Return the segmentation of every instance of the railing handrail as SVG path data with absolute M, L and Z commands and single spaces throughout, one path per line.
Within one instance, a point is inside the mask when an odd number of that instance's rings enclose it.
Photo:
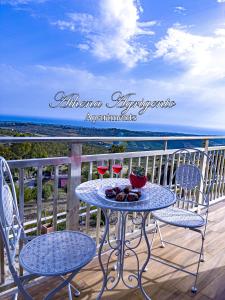
M 151 156 L 159 155 L 172 154 L 176 149 L 168 149 L 164 150 L 151 150 L 145 151 L 114 153 L 97 154 L 85 155 L 81 155 L 81 162 L 91 162 L 100 160 L 119 159 L 131 158 Z M 68 164 L 71 162 L 71 158 L 66 156 L 62 156 L 64 157 L 56 157 L 40 158 L 9 160 L 8 162 L 11 168 L 21 168 L 34 167 L 47 166 L 49 165 L 54 166 L 59 165 Z M 225 146 L 212 146 L 208 148 L 209 151 L 216 150 L 224 150 Z M 199 150 L 204 149 L 202 148 L 198 148 Z
M 75 143 L 98 142 L 114 142 L 145 141 L 160 141 L 183 140 L 206 140 L 225 139 L 225 136 L 213 135 L 215 136 L 200 136 L 196 135 L 194 136 L 190 136 L 186 135 L 188 136 L 163 136 L 133 137 L 8 137 L 0 137 L 0 143 L 11 143 L 34 142 L 66 142 Z

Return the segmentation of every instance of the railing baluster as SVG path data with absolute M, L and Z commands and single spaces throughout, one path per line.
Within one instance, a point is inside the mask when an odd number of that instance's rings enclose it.
M 155 167 L 156 161 L 156 157 L 154 154 L 153 158 L 152 167 L 152 171 L 151 182 L 154 183 L 155 179 L 154 181 L 155 173 Z
M 57 216 L 58 208 L 57 204 L 58 200 L 58 183 L 59 179 L 58 181 L 59 175 L 59 166 L 55 166 L 54 169 L 54 183 L 53 200 L 53 227 L 54 231 L 57 231 Z
M 72 230 L 77 230 L 79 226 L 79 213 L 80 201 L 78 197 L 76 196 L 75 191 L 76 187 L 81 183 L 81 162 L 82 148 L 82 144 L 72 144 L 71 147 L 70 151 L 70 155 L 71 163 L 69 164 L 68 173 L 68 183 L 67 214 L 67 218 L 66 225 L 67 229 Z
M 225 173 L 225 150 L 223 150 L 222 162 L 223 160 L 221 172 L 222 172 L 222 180 L 220 192 L 222 198 L 224 195 L 224 189 Z
M 43 167 L 38 167 L 37 178 L 37 234 L 39 235 L 41 232 L 41 226 L 42 208 L 42 179 Z
M 128 162 L 128 175 L 132 172 L 133 160 L 131 157 Z M 135 226 L 132 222 L 132 229 L 130 230 L 134 231 L 135 230 Z M 132 213 L 132 218 L 136 217 L 136 214 L 134 213 Z
M 182 200 L 182 197 L 185 201 L 186 199 L 186 189 L 182 188 L 180 190 L 179 196 Z M 185 154 L 184 152 L 183 157 L 182 163 L 185 164 L 186 164 L 186 152 Z M 185 202 L 183 201 L 181 201 L 181 205 L 182 203 L 181 208 L 183 208 L 184 210 Z
M 165 187 L 167 185 L 167 181 L 168 175 L 167 177 L 168 169 L 168 163 L 169 155 L 166 155 L 165 158 L 166 159 L 164 169 L 163 184 Z
M 132 171 L 132 167 L 133 161 L 131 157 L 128 162 L 128 176 Z
M 180 165 L 180 153 L 178 153 L 177 157 L 178 155 L 177 159 L 176 170 Z M 175 189 L 174 189 L 176 194 L 179 192 L 176 190 L 178 190 L 176 182 L 175 183 Z M 180 206 L 180 202 L 178 199 L 177 204 L 178 208 Z M 179 188 L 180 190 L 180 187 Z
M 141 166 L 141 157 L 138 157 L 138 166 Z
M 175 158 L 175 154 L 172 154 L 172 158 L 170 170 L 169 179 L 169 188 L 171 188 L 173 183 L 174 171 L 174 166 Z
M 203 202 L 204 200 L 203 196 L 204 188 L 205 172 L 206 170 L 207 158 L 208 157 L 204 156 L 201 158 L 200 165 L 201 173 L 202 177 L 200 185 L 199 190 L 200 191 L 198 197 L 198 204 L 204 204 Z M 207 155 L 208 154 L 209 142 L 209 141 L 207 138 L 204 142 L 203 147 L 204 145 L 204 151 Z M 198 205 L 197 210 L 199 214 L 200 211 L 200 206 Z
M 213 197 L 214 183 L 212 184 L 212 188 L 209 195 L 209 201 L 212 201 Z M 212 166 L 210 169 L 209 176 L 209 183 L 212 179 L 212 177 L 213 171 Z M 213 162 L 215 161 L 215 149 L 212 153 L 211 157 Z
M 21 168 L 19 170 L 19 208 L 20 218 L 22 225 L 24 222 L 24 170 L 25 169 Z
M 148 172 L 148 166 L 149 158 L 150 157 L 146 156 L 145 163 L 145 176 L 147 176 Z
M 218 156 L 219 155 L 218 167 L 217 174 L 218 180 L 216 188 L 216 198 L 219 198 L 220 196 L 220 194 L 219 190 L 220 192 L 221 179 L 221 175 L 222 159 L 222 152 L 221 150 L 217 151 L 219 152 Z
M 110 160 L 110 177 L 113 178 L 114 173 L 113 172 L 113 168 L 112 167 L 114 163 L 115 165 L 115 160 Z
M 120 178 L 123 178 L 123 168 L 122 169 L 119 175 Z M 120 162 L 123 167 L 123 165 L 123 160 L 121 158 Z
M 162 157 L 164 156 L 160 155 L 159 161 L 158 172 L 158 176 L 157 183 L 160 184 L 161 178 L 161 173 L 162 169 L 161 171 L 162 167 Z
M 213 200 L 217 199 L 216 198 L 216 192 L 218 181 L 218 161 L 219 153 L 217 152 L 219 152 L 217 149 L 216 154 L 215 162 L 216 174 L 216 178 L 213 191 Z
M 19 211 L 21 223 L 23 226 L 24 222 L 24 170 L 25 169 L 21 168 L 19 170 Z M 19 254 L 23 247 L 23 243 L 22 240 L 20 240 L 19 245 Z M 20 265 L 19 268 L 19 272 L 21 277 L 23 274 L 23 269 Z
M 90 219 L 90 204 L 87 204 L 86 213 L 86 224 L 85 222 L 86 228 L 86 233 L 89 233 Z M 93 172 L 93 162 L 90 162 L 89 167 L 88 180 L 92 180 Z
M 189 198 L 190 200 L 192 196 L 194 201 L 195 201 L 196 197 L 196 189 L 195 189 L 192 191 L 191 192 L 189 196 Z M 194 152 L 193 155 L 193 161 L 196 166 L 197 166 L 196 159 L 196 152 Z M 194 208 L 194 204 L 192 202 L 191 207 L 192 208 Z
M 220 176 L 221 162 L 222 162 L 221 159 L 221 152 L 222 151 L 218 150 L 218 163 L 216 172 L 217 182 L 215 192 L 215 198 L 218 198 L 219 196 L 219 187 L 221 179 Z

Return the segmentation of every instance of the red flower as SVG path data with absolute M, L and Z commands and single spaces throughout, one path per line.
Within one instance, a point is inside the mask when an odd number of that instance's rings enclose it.
M 145 176 L 137 176 L 131 173 L 129 177 L 130 181 L 131 184 L 133 188 L 140 188 L 144 187 L 147 181 L 147 177 Z

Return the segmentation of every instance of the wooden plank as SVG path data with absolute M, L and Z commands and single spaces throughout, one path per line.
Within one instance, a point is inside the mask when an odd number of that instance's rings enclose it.
M 225 278 L 225 257 L 222 250 L 225 248 L 225 226 L 224 217 L 225 211 L 224 202 L 213 207 L 209 214 L 209 221 L 205 244 L 206 260 L 200 267 L 198 282 L 198 292 L 194 297 L 190 290 L 192 286 L 194 277 L 182 273 L 151 260 L 148 268 L 148 272 L 145 272 L 143 278 L 143 284 L 147 294 L 153 299 L 168 300 L 224 300 L 225 288 L 224 284 Z M 102 284 L 102 273 L 99 268 L 98 258 L 95 258 L 89 265 L 85 267 L 78 273 L 73 282 L 76 287 L 78 287 L 82 294 L 81 298 L 92 300 L 96 299 Z M 159 238 L 157 235 L 152 254 L 176 263 L 186 268 L 191 271 L 196 271 L 196 266 L 197 256 L 187 251 L 169 245 L 164 249 L 160 247 Z M 179 228 L 175 228 L 171 226 L 167 226 L 163 228 L 163 234 L 166 239 L 171 240 L 185 247 L 190 247 L 195 250 L 199 250 L 200 239 L 197 233 Z M 139 289 L 128 290 L 121 282 L 114 291 L 105 291 L 103 295 L 103 299 L 124 300 L 141 300 L 143 297 Z M 44 278 L 44 280 L 38 282 L 34 282 L 29 289 L 34 299 L 41 300 L 48 291 L 58 285 L 60 281 L 56 278 Z M 134 255 L 130 255 L 125 258 L 125 265 L 129 271 L 133 271 L 136 267 L 136 259 Z M 146 257 L 146 246 L 143 241 L 137 251 L 141 265 Z M 55 300 L 68 299 L 67 290 L 63 289 L 54 298 Z M 7 295 L 1 295 L 1 300 L 8 300 L 12 299 L 12 292 Z M 109 256 L 109 253 L 105 253 L 102 258 L 105 263 Z M 110 266 L 111 267 L 115 262 L 115 256 Z M 150 240 L 153 234 L 149 234 Z M 137 243 L 135 239 L 132 244 Z

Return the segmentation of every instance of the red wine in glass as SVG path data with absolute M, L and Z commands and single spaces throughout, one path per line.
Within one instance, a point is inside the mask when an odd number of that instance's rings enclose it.
M 116 164 L 112 166 L 113 170 L 113 171 L 115 174 L 119 174 L 120 173 L 122 169 L 122 165 L 120 164 Z
M 108 167 L 103 165 L 98 166 L 97 168 L 99 175 L 104 175 L 108 169 Z
M 114 164 L 112 167 L 114 174 L 116 174 L 116 179 L 115 186 L 118 186 L 118 174 L 121 172 L 122 168 L 122 164 Z
M 104 174 L 105 174 L 108 169 L 108 166 L 106 162 L 104 161 L 102 162 L 98 162 L 97 169 L 98 172 L 100 176 L 101 180 L 100 188 L 102 188 L 102 183 Z

